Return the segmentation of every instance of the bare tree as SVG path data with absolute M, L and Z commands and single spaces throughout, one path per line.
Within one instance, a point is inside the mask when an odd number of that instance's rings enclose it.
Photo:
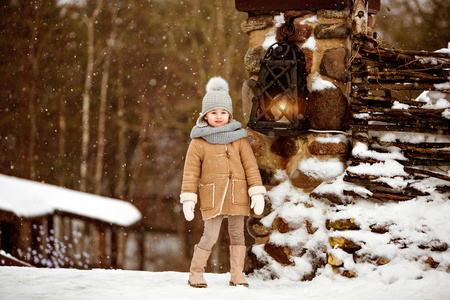
M 140 115 L 141 123 L 139 130 L 139 139 L 132 157 L 130 159 L 130 163 L 133 170 L 129 185 L 128 194 L 128 200 L 133 201 L 136 197 L 136 189 L 139 184 L 139 175 L 141 175 L 144 167 L 143 162 L 145 162 L 146 152 L 146 142 L 148 135 L 149 124 L 149 120 L 150 116 L 148 106 L 147 108 L 146 102 L 142 100 L 140 103 L 141 107 Z
M 87 8 L 84 6 L 82 19 L 87 29 L 87 51 L 88 55 L 85 79 L 83 96 L 82 115 L 82 137 L 81 154 L 80 177 L 80 191 L 86 191 L 87 187 L 88 158 L 89 150 L 89 145 L 90 135 L 89 131 L 90 127 L 89 120 L 91 95 L 92 79 L 95 61 L 94 53 L 95 47 L 94 43 L 95 29 L 94 31 L 95 23 L 103 5 L 103 0 L 97 0 L 95 9 L 93 11 L 91 16 L 88 16 Z
M 64 98 L 60 100 L 59 122 L 59 139 L 58 137 L 59 154 L 58 165 L 59 169 L 62 169 L 64 164 L 63 165 L 63 160 L 65 156 L 66 150 L 65 138 L 67 133 L 67 129 L 66 108 L 66 99 Z M 58 182 L 59 186 L 64 186 L 65 184 L 65 176 L 58 176 Z
M 243 56 L 247 42 L 241 34 L 239 25 L 244 16 L 239 14 L 235 9 L 231 1 L 215 1 L 207 2 L 199 0 L 194 0 L 175 5 L 170 11 L 183 10 L 177 13 L 179 22 L 166 22 L 165 33 L 168 37 L 167 47 L 170 54 L 174 56 L 180 66 L 177 72 L 186 84 L 196 85 L 201 82 L 203 88 L 197 88 L 198 96 L 203 97 L 205 91 L 203 87 L 211 76 L 221 76 L 229 81 L 233 99 L 240 95 L 241 79 L 235 72 L 244 74 L 243 63 Z M 170 14 L 162 16 L 166 20 L 171 18 Z M 235 66 L 243 66 L 238 68 Z
M 45 30 L 41 30 L 45 23 L 43 13 L 47 9 L 44 0 L 36 1 L 33 6 L 26 6 L 21 9 L 22 17 L 24 28 L 24 32 L 28 35 L 29 41 L 28 47 L 25 48 L 23 75 L 23 83 L 21 99 L 27 101 L 27 104 L 23 106 L 22 112 L 28 111 L 20 121 L 24 123 L 29 122 L 29 132 L 21 136 L 20 143 L 22 144 L 21 151 L 25 158 L 25 147 L 27 148 L 26 161 L 25 166 L 28 166 L 28 174 L 22 174 L 31 179 L 36 179 L 36 158 L 39 157 L 36 152 L 37 141 L 39 136 L 38 125 L 38 113 L 36 109 L 37 98 L 43 95 L 38 95 L 37 89 L 41 59 L 43 50 L 49 38 L 54 33 L 54 27 L 51 26 Z

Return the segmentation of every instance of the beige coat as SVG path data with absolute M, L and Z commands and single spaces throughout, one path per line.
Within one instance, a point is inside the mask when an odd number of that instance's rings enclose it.
M 196 192 L 199 191 L 200 204 L 203 220 L 207 219 L 220 215 L 249 215 L 250 211 L 250 205 L 249 196 L 256 194 L 265 194 L 265 188 L 263 187 L 257 163 L 252 150 L 247 140 L 243 138 L 228 144 L 211 144 L 200 138 L 196 138 L 191 141 L 186 157 L 183 175 L 181 202 L 188 200 L 193 200 L 197 203 L 197 197 Z

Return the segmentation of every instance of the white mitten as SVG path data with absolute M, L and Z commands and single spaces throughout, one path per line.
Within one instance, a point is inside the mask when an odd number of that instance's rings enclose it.
M 193 220 L 194 216 L 195 201 L 189 201 L 189 200 L 183 202 L 183 210 L 184 216 L 187 221 L 189 221 Z
M 253 212 L 257 215 L 261 215 L 263 213 L 264 209 L 264 195 L 262 194 L 256 194 L 251 197 L 251 205 L 250 207 L 255 211 Z

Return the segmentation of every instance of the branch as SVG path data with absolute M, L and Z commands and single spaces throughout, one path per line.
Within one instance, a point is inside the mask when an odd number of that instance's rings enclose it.
M 401 103 L 407 104 L 411 106 L 415 106 L 420 107 L 428 103 L 427 102 L 419 101 L 410 98 L 406 99 L 390 97 L 388 96 L 384 96 L 368 95 L 364 93 L 360 93 L 356 91 L 354 91 L 351 96 L 351 100 L 352 104 L 357 104 L 374 106 L 368 103 L 375 102 L 381 102 L 380 104 L 383 102 L 387 102 L 391 104 L 397 101 Z
M 371 138 L 360 136 L 362 135 L 358 135 L 353 138 L 359 141 L 368 143 L 373 144 L 378 144 L 384 146 L 394 146 L 398 147 L 402 149 L 415 151 L 423 153 L 436 154 L 450 156 L 450 150 L 441 150 L 427 149 L 423 147 L 436 148 L 446 148 L 450 146 L 450 143 L 431 143 L 415 144 L 399 142 L 398 141 L 394 142 L 389 142 L 381 141 L 375 138 Z
M 397 189 L 392 187 L 388 184 L 383 182 L 374 181 L 373 179 L 369 179 L 365 177 L 370 175 L 360 175 L 352 173 L 347 171 L 347 175 L 344 176 L 344 181 L 350 182 L 368 187 L 382 188 L 387 191 L 388 189 L 391 193 L 398 194 L 409 196 L 425 196 L 429 194 L 416 189 L 408 184 L 408 186 L 402 189 Z
M 424 133 L 440 135 L 450 135 L 450 130 L 443 128 L 435 128 L 419 127 L 421 128 L 395 125 L 351 125 L 350 129 L 356 132 L 379 131 L 384 131 L 405 132 L 409 132 Z
M 406 157 L 409 159 L 407 160 L 395 160 L 399 163 L 404 166 L 431 166 L 435 167 L 442 166 L 449 166 L 450 164 L 450 160 L 448 159 L 439 160 L 435 159 L 427 159 L 411 157 Z M 371 158 L 352 156 L 350 159 L 351 165 L 353 165 L 361 163 L 368 163 L 372 164 L 375 163 L 382 163 L 383 161 L 378 160 Z
M 404 167 L 405 172 L 409 173 L 410 174 L 417 174 L 426 175 L 430 177 L 433 177 L 441 179 L 448 181 L 450 181 L 450 176 L 430 171 L 418 169 L 414 168 Z
M 372 83 L 362 82 L 360 83 L 352 83 L 352 90 L 356 91 L 357 90 L 415 90 L 438 91 L 444 93 L 450 93 L 450 89 L 441 90 L 435 87 L 435 84 L 423 83 L 414 82 L 416 83 L 395 84 L 393 83 Z
M 394 70 L 382 71 L 366 71 L 352 72 L 352 76 L 359 77 L 369 76 L 374 77 L 378 77 L 378 79 L 381 79 L 380 76 L 403 76 L 417 78 L 426 79 L 434 81 L 438 81 L 440 80 L 445 81 L 449 81 L 448 77 L 442 76 L 434 76 L 431 74 L 422 73 L 416 72 L 420 70 L 413 71 L 403 70 L 398 70 L 392 69 Z M 376 78 L 371 78 L 374 79 Z

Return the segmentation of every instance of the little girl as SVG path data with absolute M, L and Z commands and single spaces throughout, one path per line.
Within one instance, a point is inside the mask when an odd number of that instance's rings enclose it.
M 193 287 L 207 287 L 206 281 L 203 277 L 204 268 L 209 257 L 213 246 L 217 240 L 223 218 L 228 218 L 228 230 L 230 238 L 230 285 L 234 286 L 238 285 L 249 286 L 243 274 L 246 251 L 244 232 L 244 217 L 250 214 L 250 208 L 254 209 L 255 214 L 262 214 L 264 207 L 264 197 L 266 190 L 262 183 L 258 167 L 252 150 L 246 138 L 247 131 L 241 128 L 241 124 L 233 119 L 232 110 L 232 101 L 228 93 L 228 84 L 222 77 L 214 77 L 208 82 L 202 104 L 202 112 L 191 132 L 192 139 L 186 156 L 180 200 L 186 220 L 191 221 L 194 217 L 194 208 L 197 201 L 197 190 L 199 191 L 200 207 L 204 224 L 204 231 L 199 243 L 195 246 L 190 268 L 189 284 Z

